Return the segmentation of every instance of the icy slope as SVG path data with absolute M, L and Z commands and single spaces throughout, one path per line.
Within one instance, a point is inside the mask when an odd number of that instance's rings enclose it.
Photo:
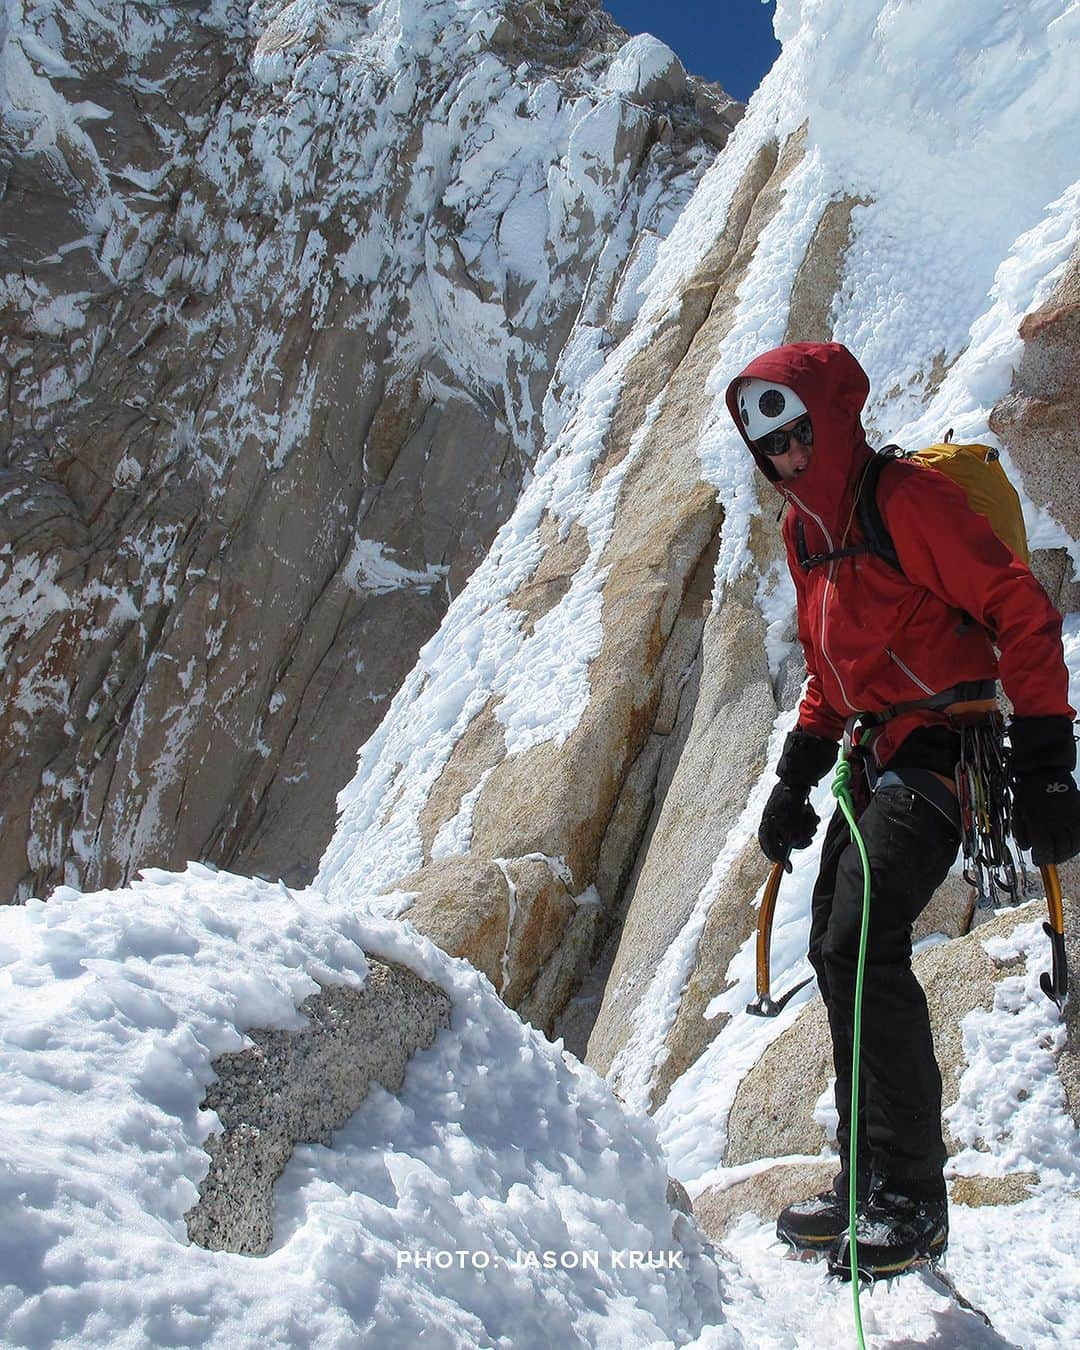
M 850 1310 L 846 1291 L 822 1283 L 819 1270 L 782 1261 L 763 1226 L 746 1220 L 730 1236 L 741 1265 L 705 1242 L 695 1224 L 668 1206 L 665 1168 L 652 1121 L 623 1109 L 600 1078 L 518 1020 L 479 975 L 397 922 L 300 892 L 191 867 L 183 874 L 152 873 L 128 891 L 56 897 L 5 911 L 0 958 L 0 1134 L 3 1139 L 0 1338 L 17 1345 L 338 1345 L 357 1341 L 389 1348 L 430 1337 L 435 1345 L 535 1350 L 557 1338 L 577 1347 L 696 1346 L 725 1350 L 802 1350 L 847 1340 Z M 450 992 L 452 1025 L 411 1061 L 398 1096 L 376 1087 L 330 1147 L 299 1147 L 275 1190 L 275 1241 L 266 1257 L 210 1252 L 188 1243 L 184 1219 L 207 1163 L 200 1146 L 218 1122 L 198 1107 L 217 1055 L 242 1047 L 244 1027 L 296 1027 L 295 1006 L 320 983 L 361 985 L 372 955 L 400 962 Z M 960 1220 L 956 1266 L 965 1285 L 1025 1347 L 1058 1344 L 1053 1327 L 1070 1328 L 1080 1254 L 1072 1250 L 1067 1206 L 1048 1194 L 1013 1211 Z M 1008 1344 L 914 1277 L 871 1302 L 866 1328 L 882 1338 L 989 1348 Z M 1005 1008 L 971 1033 L 995 1049 L 972 1051 L 975 1077 L 1031 1045 L 1026 1064 L 1043 1077 L 1036 1020 Z M 1054 1103 L 1025 1072 L 1002 1080 L 1002 1132 L 1017 1114 L 1036 1125 Z M 1010 1250 L 1032 1276 L 1021 1297 L 994 1298 Z M 1076 1151 L 1065 1141 L 1055 1156 L 1063 1186 L 1077 1183 Z M 1021 1137 L 1042 1159 L 1048 1139 L 1045 1124 Z M 1009 996 L 1032 1002 L 1023 976 L 1010 981 Z M 1023 1084 L 1035 1089 L 1030 1108 L 1014 1106 Z M 1051 1249 L 1037 1240 L 1051 1223 L 1059 1235 Z

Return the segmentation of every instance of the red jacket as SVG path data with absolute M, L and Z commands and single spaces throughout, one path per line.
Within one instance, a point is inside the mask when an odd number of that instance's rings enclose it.
M 972 509 L 963 490 L 941 473 L 902 461 L 882 473 L 876 500 L 903 568 L 903 575 L 877 556 L 862 554 L 804 570 L 798 562 L 795 547 L 795 521 L 802 521 L 809 553 L 829 552 L 862 539 L 853 511 L 854 486 L 871 453 L 859 417 L 869 391 L 868 378 L 855 358 L 840 344 L 797 343 L 778 348 L 755 359 L 727 389 L 727 406 L 763 473 L 790 505 L 782 530 L 798 600 L 798 633 L 804 650 L 809 679 L 799 712 L 798 726 L 817 736 L 838 740 L 849 717 L 924 698 L 964 681 L 1000 678 L 1018 716 L 1075 715 L 1067 700 L 1068 677 L 1061 640 L 1061 618 L 1030 571 L 997 537 L 985 517 Z M 805 472 L 787 483 L 747 439 L 734 401 L 739 380 L 748 376 L 771 380 L 793 389 L 805 403 L 814 429 L 813 453 Z M 884 766 L 915 727 L 943 722 L 941 714 L 920 710 L 897 714 L 874 738 L 878 763 Z M 995 632 L 1000 661 L 985 630 Z M 965 612 L 979 622 L 964 625 Z

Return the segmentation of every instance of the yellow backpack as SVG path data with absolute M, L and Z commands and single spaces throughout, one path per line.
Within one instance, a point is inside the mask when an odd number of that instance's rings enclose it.
M 944 440 L 917 452 L 909 458 L 945 474 L 963 488 L 973 509 L 986 516 L 998 537 L 1026 564 L 1030 564 L 1030 554 L 1020 501 L 1001 464 L 998 450 L 979 444 L 957 444 L 950 441 L 948 432 Z
M 801 520 L 796 523 L 796 552 L 801 566 L 806 570 L 841 558 L 868 553 L 878 556 L 902 573 L 903 569 L 876 500 L 878 481 L 886 464 L 895 459 L 914 461 L 929 471 L 942 473 L 957 483 L 964 491 L 972 508 L 986 517 L 999 538 L 1026 565 L 1030 565 L 1030 554 L 1020 501 L 1001 464 L 998 451 L 985 445 L 953 443 L 951 429 L 942 441 L 916 452 L 906 453 L 897 445 L 887 445 L 871 457 L 859 485 L 855 514 L 865 543 L 846 546 L 832 552 L 809 554 Z
M 877 481 L 884 466 L 890 459 L 906 459 L 946 475 L 963 489 L 972 508 L 987 518 L 998 537 L 1026 565 L 1030 565 L 1030 554 L 1020 501 L 1001 464 L 998 451 L 985 445 L 953 443 L 951 429 L 940 442 L 907 455 L 896 446 L 886 446 L 871 463 L 862 484 L 857 507 L 857 518 L 870 549 L 902 571 L 893 544 L 876 503 Z

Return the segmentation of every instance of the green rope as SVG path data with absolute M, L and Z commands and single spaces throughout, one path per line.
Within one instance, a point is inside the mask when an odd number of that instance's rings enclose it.
M 855 1324 L 859 1350 L 865 1350 L 861 1313 L 856 1230 L 857 1210 L 857 1155 L 859 1080 L 863 986 L 870 912 L 870 866 L 864 842 L 857 827 L 850 789 L 851 768 L 842 747 L 831 787 L 847 822 L 861 858 L 864 881 L 862 915 L 856 976 L 852 1050 L 851 1099 L 849 1130 L 849 1215 L 848 1248 Z

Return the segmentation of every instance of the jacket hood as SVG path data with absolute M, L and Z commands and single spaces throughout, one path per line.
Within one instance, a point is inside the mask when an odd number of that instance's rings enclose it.
M 859 417 L 869 392 L 869 379 L 855 357 L 840 343 L 794 343 L 774 349 L 755 358 L 727 387 L 726 402 L 734 422 L 763 474 L 795 507 L 819 516 L 834 533 L 835 546 L 840 547 L 840 534 L 848 521 L 856 482 L 871 452 Z M 781 480 L 773 464 L 750 441 L 740 418 L 736 398 L 739 382 L 747 377 L 773 381 L 793 389 L 806 406 L 814 431 L 813 453 L 805 471 L 789 484 Z

